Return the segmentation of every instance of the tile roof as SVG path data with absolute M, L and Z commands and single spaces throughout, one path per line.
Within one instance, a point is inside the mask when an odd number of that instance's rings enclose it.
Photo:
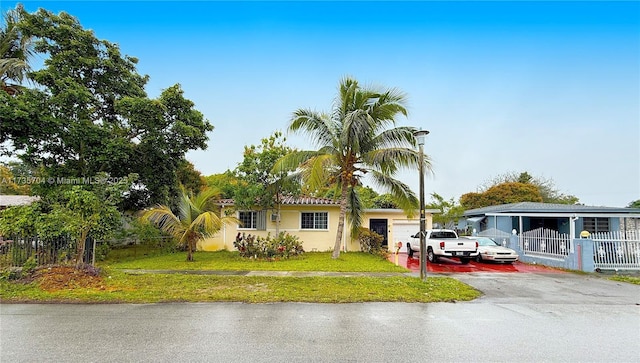
M 297 197 L 287 196 L 282 198 L 282 205 L 332 205 L 339 206 L 339 201 L 327 198 L 307 197 Z M 217 204 L 222 205 L 234 205 L 234 199 L 222 199 L 217 202 Z
M 464 211 L 464 216 L 480 215 L 488 213 L 580 213 L 628 213 L 633 214 L 640 213 L 640 209 L 630 208 L 609 207 L 561 204 L 526 202 L 522 202 L 518 203 L 514 203 L 492 206 Z

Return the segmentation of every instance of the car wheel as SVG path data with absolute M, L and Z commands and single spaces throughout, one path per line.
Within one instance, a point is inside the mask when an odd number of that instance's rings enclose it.
M 414 252 L 411 247 L 410 243 L 407 243 L 407 248 L 406 246 L 408 255 L 409 258 L 413 258 L 413 254 Z
M 468 264 L 470 262 L 470 258 L 461 258 L 460 260 L 463 265 L 466 264 Z
M 431 247 L 429 247 L 427 251 L 427 257 L 428 261 L 433 263 L 437 262 L 438 258 L 439 257 L 435 255 Z
M 478 262 L 482 262 L 482 258 L 481 254 L 477 254 L 479 255 L 475 257 L 475 261 Z

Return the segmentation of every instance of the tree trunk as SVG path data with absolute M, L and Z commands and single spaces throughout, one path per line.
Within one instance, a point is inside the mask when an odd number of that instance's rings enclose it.
M 335 259 L 339 258 L 340 253 L 340 249 L 343 235 L 345 220 L 347 205 L 347 197 L 348 185 L 343 183 L 341 192 L 340 207 L 340 214 L 339 218 L 337 231 L 336 238 L 332 255 L 332 258 Z
M 187 257 L 187 261 L 192 262 L 190 261 L 194 261 L 193 254 L 193 246 L 195 239 L 191 237 L 189 237 L 187 241 L 187 251 L 188 249 Z
M 280 227 L 280 206 L 279 201 L 277 207 L 276 212 L 277 216 L 276 223 L 276 231 L 275 229 L 276 239 L 279 235 Z
M 79 268 L 83 265 L 84 259 L 85 245 L 88 232 L 83 230 L 81 233 L 77 243 L 77 244 L 76 267 Z

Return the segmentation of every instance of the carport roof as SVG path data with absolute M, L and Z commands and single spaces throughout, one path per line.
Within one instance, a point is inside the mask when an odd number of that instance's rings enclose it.
M 526 202 L 513 203 L 474 209 L 465 211 L 464 214 L 465 217 L 478 216 L 493 214 L 542 213 L 586 213 L 609 214 L 619 214 L 640 215 L 640 209 L 636 208 L 605 207 L 578 205 L 572 205 L 545 203 Z

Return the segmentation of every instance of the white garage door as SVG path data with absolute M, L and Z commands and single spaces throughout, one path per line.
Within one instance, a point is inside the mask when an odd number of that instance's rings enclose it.
M 406 246 L 407 242 L 411 243 L 415 243 L 415 239 L 411 237 L 420 231 L 420 226 L 419 221 L 398 220 L 394 220 L 392 227 L 392 236 L 393 240 L 390 244 L 391 251 L 395 253 L 395 249 L 394 245 L 399 241 L 402 242 L 402 247 L 399 252 L 406 252 Z

